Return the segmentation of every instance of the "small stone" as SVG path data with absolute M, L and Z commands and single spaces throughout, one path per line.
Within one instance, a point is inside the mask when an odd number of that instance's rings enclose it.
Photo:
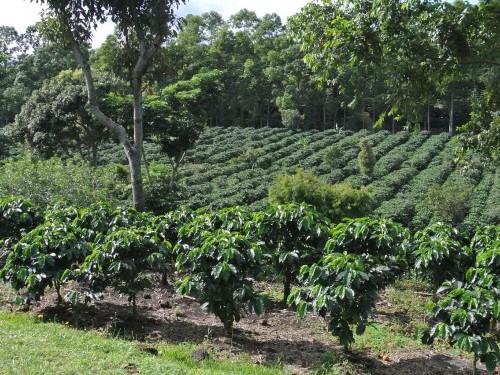
M 262 320 L 261 325 L 264 326 L 269 326 L 269 324 L 267 320 Z

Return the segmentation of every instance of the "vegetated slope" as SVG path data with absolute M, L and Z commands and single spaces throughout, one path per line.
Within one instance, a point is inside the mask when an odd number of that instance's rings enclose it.
M 293 174 L 297 168 L 311 169 L 322 179 L 330 183 L 347 182 L 354 186 L 370 185 L 377 200 L 377 206 L 373 214 L 378 217 L 388 217 L 403 224 L 416 227 L 426 225 L 435 216 L 431 208 L 419 203 L 426 198 L 430 189 L 436 189 L 447 182 L 453 187 L 453 179 L 459 176 L 466 178 L 473 191 L 467 201 L 470 206 L 461 222 L 471 227 L 481 224 L 498 224 L 500 220 L 500 211 L 496 202 L 500 202 L 500 174 L 497 168 L 478 166 L 459 169 L 453 162 L 455 145 L 449 133 L 432 134 L 426 131 L 413 135 L 407 132 L 391 133 L 385 130 L 372 132 L 364 130 L 355 133 L 334 130 L 295 132 L 286 129 L 268 128 L 213 128 L 206 129 L 194 149 L 188 151 L 179 184 L 186 198 L 183 204 L 194 209 L 203 207 L 218 208 L 238 205 L 257 210 L 266 206 L 268 188 L 279 174 Z M 361 175 L 358 166 L 359 140 L 365 137 L 370 139 L 377 160 L 372 177 Z M 146 150 L 149 159 L 164 163 L 169 163 L 156 146 L 149 144 Z M 341 149 L 341 156 L 332 164 L 324 160 L 329 148 L 335 145 Z M 110 156 L 108 149 L 106 159 Z

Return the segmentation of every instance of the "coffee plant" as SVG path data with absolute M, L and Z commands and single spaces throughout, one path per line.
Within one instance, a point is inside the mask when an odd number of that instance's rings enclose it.
M 48 222 L 39 226 L 24 236 L 20 240 L 13 248 L 7 259 L 5 267 L 0 272 L 0 277 L 10 282 L 13 288 L 18 291 L 26 287 L 26 297 L 37 299 L 44 294 L 47 287 L 52 287 L 56 290 L 58 303 L 62 303 L 61 287 L 70 280 L 75 280 L 78 266 L 91 251 L 90 245 L 84 241 L 84 232 L 79 228 L 59 222 Z
M 395 281 L 405 270 L 405 244 L 409 235 L 402 227 L 389 221 L 382 220 L 378 221 L 363 218 L 339 224 L 330 230 L 330 238 L 325 247 L 327 254 L 314 264 L 301 266 L 299 278 L 302 286 L 291 294 L 288 301 L 297 308 L 299 316 L 304 317 L 308 310 L 325 315 L 329 312 L 328 325 L 329 332 L 338 337 L 342 344 L 347 350 L 354 341 L 353 324 L 357 334 L 362 334 L 365 330 L 368 318 L 378 298 L 378 292 Z
M 110 286 L 120 293 L 126 294 L 132 304 L 134 316 L 137 312 L 136 305 L 137 292 L 152 286 L 150 276 L 151 272 L 162 272 L 167 267 L 166 260 L 172 247 L 169 242 L 160 240 L 155 233 L 138 228 L 118 228 L 105 235 L 99 234 L 96 238 L 92 252 L 85 260 L 82 266 L 82 271 L 85 279 L 89 284 L 92 291 L 102 291 L 105 287 Z
M 5 263 L 6 258 L 14 245 L 22 236 L 42 223 L 43 219 L 31 202 L 28 201 L 21 198 L 11 197 L 0 199 L 0 269 Z
M 314 207 L 303 204 L 290 204 L 286 205 L 271 205 L 264 211 L 256 212 L 250 225 L 256 232 L 257 236 L 265 242 L 268 249 L 274 249 L 271 253 L 273 261 L 273 267 L 283 279 L 283 300 L 286 304 L 290 292 L 292 283 L 295 279 L 301 266 L 305 264 L 311 264 L 319 260 L 323 252 L 323 248 L 330 225 L 329 220 L 317 212 Z
M 412 254 L 415 269 L 418 275 L 430 282 L 435 293 L 444 281 L 455 279 L 463 281 L 465 275 L 465 271 L 474 263 L 473 254 L 470 248 L 467 236 L 451 226 L 443 223 L 436 223 L 420 231 L 416 232 L 413 239 L 414 247 Z
M 262 313 L 264 309 L 264 298 L 256 294 L 252 287 L 252 276 L 259 273 L 266 256 L 261 247 L 255 240 L 247 235 L 222 229 L 217 229 L 213 231 L 202 231 L 187 251 L 183 250 L 179 253 L 176 264 L 177 270 L 187 276 L 176 284 L 179 293 L 193 296 L 198 300 L 204 309 L 218 317 L 223 323 L 226 333 L 231 334 L 234 321 L 238 322 L 245 312 L 251 312 Z
M 466 352 L 473 353 L 473 373 L 477 374 L 477 362 L 479 361 L 485 364 L 488 372 L 492 373 L 500 362 L 500 352 L 497 339 L 492 333 L 492 329 L 500 319 L 500 290 L 498 286 L 498 277 L 481 268 L 469 268 L 464 282 L 454 280 L 444 282 L 438 293 L 445 296 L 440 302 L 430 304 L 427 308 L 427 314 L 438 322 L 432 328 L 421 328 L 418 333 L 423 343 L 432 344 L 435 339 L 447 340 L 452 345 Z

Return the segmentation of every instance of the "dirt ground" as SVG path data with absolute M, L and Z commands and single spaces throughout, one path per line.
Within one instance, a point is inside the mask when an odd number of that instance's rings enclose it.
M 79 305 L 73 308 L 71 305 L 57 306 L 54 293 L 49 293 L 40 301 L 33 304 L 29 311 L 34 315 L 43 315 L 47 321 L 60 321 L 81 329 L 91 329 L 138 340 L 144 350 L 154 350 L 156 343 L 163 341 L 173 343 L 188 342 L 195 343 L 208 350 L 211 357 L 215 359 L 245 353 L 257 364 L 281 363 L 290 374 L 307 374 L 320 366 L 326 352 L 331 351 L 341 353 L 355 366 L 346 367 L 344 374 L 349 375 L 367 374 L 382 375 L 425 375 L 472 374 L 471 362 L 460 358 L 429 350 L 401 349 L 387 360 L 368 352 L 357 352 L 345 353 L 335 340 L 326 330 L 326 322 L 320 316 L 309 316 L 301 320 L 295 312 L 278 306 L 261 316 L 247 316 L 237 323 L 232 337 L 226 336 L 219 320 L 203 311 L 195 300 L 175 294 L 170 287 L 148 290 L 140 294 L 137 300 L 138 315 L 134 317 L 126 296 L 121 296 L 112 292 L 108 293 L 103 300 L 87 305 Z M 478 374 L 486 374 L 485 370 L 479 370 Z M 11 309 L 17 309 L 11 305 Z

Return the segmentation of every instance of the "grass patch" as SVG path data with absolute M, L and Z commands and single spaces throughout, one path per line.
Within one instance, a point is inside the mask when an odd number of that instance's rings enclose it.
M 324 354 L 322 363 L 319 367 L 312 372 L 313 375 L 353 375 L 359 373 L 352 363 L 350 363 L 347 357 L 343 354 L 338 352 L 332 351 L 328 351 Z
M 285 374 L 280 368 L 273 368 L 254 365 L 239 358 L 232 360 L 219 360 L 211 359 L 196 363 L 191 360 L 190 354 L 196 347 L 187 343 L 178 345 L 160 344 L 155 348 L 159 351 L 157 356 L 141 351 L 136 341 L 128 341 L 117 338 L 110 338 L 95 332 L 81 331 L 55 323 L 44 323 L 26 314 L 0 312 L 0 363 L 2 363 L 1 374 L 84 374 L 96 373 L 117 374 L 141 373 L 146 374 L 201 374 L 205 375 L 218 374 L 266 375 Z
M 424 348 L 420 341 L 400 331 L 398 326 L 382 324 L 383 323 L 371 323 L 366 329 L 365 333 L 362 335 L 355 335 L 355 342 L 353 345 L 352 349 L 357 350 L 368 350 L 377 356 L 382 355 L 386 353 L 390 353 L 394 354 L 402 351 L 406 351 L 410 348 L 420 349 Z

